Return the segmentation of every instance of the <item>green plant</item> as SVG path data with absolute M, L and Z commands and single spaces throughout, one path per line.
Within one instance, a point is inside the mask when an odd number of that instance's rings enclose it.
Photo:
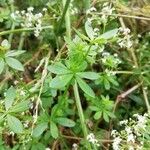
M 47 150 L 62 149 L 69 150 L 86 149 L 84 150 L 119 149 L 148 148 L 149 132 L 149 112 L 145 115 L 138 115 L 150 111 L 149 96 L 149 62 L 150 58 L 149 45 L 149 4 L 148 0 L 137 0 L 136 3 L 126 0 L 122 0 L 114 2 L 103 1 L 79 0 L 74 1 L 70 0 L 34 1 L 0 0 L 0 84 L 0 150 L 10 149 L 17 150 Z M 127 119 L 136 114 L 136 119 Z M 144 131 L 139 128 L 139 125 L 143 125 Z M 137 134 L 136 129 L 140 129 L 138 133 Z M 136 11 L 132 10 L 136 7 Z

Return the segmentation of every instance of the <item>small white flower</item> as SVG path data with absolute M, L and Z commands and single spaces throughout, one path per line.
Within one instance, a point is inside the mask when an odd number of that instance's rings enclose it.
M 27 7 L 27 11 L 31 12 L 32 11 L 35 9 L 33 7 L 29 7 L 28 9 Z
M 87 140 L 91 143 L 97 146 L 100 146 L 97 139 L 96 139 L 94 134 L 92 133 L 91 133 L 87 136 Z
M 7 39 L 5 39 L 1 42 L 1 46 L 8 49 L 10 48 L 10 45 Z
M 12 131 L 8 133 L 11 135 L 14 136 L 15 133 Z
M 24 116 L 25 114 L 25 112 L 21 112 L 21 115 Z
M 120 32 L 124 35 L 128 35 L 130 33 L 130 29 L 128 28 L 124 28 L 120 27 L 119 29 L 119 33 Z
M 27 121 L 23 124 L 25 128 L 28 128 L 29 124 L 29 122 Z
M 125 130 L 129 136 L 130 133 L 132 133 L 131 127 L 127 126 L 126 128 L 125 126 Z
M 22 90 L 20 92 L 20 96 L 25 96 L 26 94 L 26 92 Z
M 17 17 L 15 13 L 11 13 L 11 15 L 10 15 L 13 20 L 16 20 Z
M 110 56 L 110 53 L 108 52 L 103 52 L 102 55 L 103 57 Z
M 72 150 L 77 150 L 78 148 L 78 146 L 75 142 L 72 146 Z
M 116 57 L 118 57 L 118 54 L 116 53 L 113 55 Z
M 45 150 L 51 150 L 51 149 L 47 147 Z
M 17 14 L 18 16 L 20 12 L 18 10 L 14 12 Z
M 121 143 L 122 139 L 120 137 L 116 137 L 113 142 L 112 147 L 113 145 L 113 150 L 120 150 L 119 144 Z
M 127 142 L 133 142 L 134 143 L 135 142 L 135 138 L 133 134 L 129 134 L 127 138 Z
M 89 14 L 94 11 L 97 11 L 95 7 L 92 7 L 86 11 L 86 14 Z
M 25 14 L 25 10 L 22 10 L 21 13 L 23 16 Z
M 45 12 L 47 11 L 47 8 L 43 8 L 42 11 Z
M 111 135 L 111 136 L 116 137 L 118 134 L 119 133 L 115 130 L 112 130 Z
M 93 18 L 92 20 L 92 18 L 87 18 L 87 21 L 90 23 L 92 23 Z
M 120 121 L 119 124 L 122 125 L 126 125 L 128 122 L 128 120 L 122 120 L 124 121 Z
M 128 150 L 134 150 L 134 147 L 130 145 Z

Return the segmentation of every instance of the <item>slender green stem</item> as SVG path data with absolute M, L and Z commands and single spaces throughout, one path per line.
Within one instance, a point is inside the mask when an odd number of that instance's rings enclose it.
M 90 8 L 91 4 L 91 0 L 83 0 L 84 10 L 85 12 Z
M 71 39 L 71 28 L 70 15 L 69 5 L 68 4 L 68 8 L 66 12 L 65 19 L 66 29 L 66 33 L 67 37 Z M 65 8 L 66 1 L 67 0 L 63 0 L 63 5 Z
M 25 38 L 26 32 L 22 32 L 21 37 L 19 43 L 18 50 L 22 50 Z
M 87 129 L 85 120 L 82 107 L 81 104 L 81 102 L 79 94 L 77 82 L 75 81 L 74 85 L 73 86 L 74 93 L 76 102 L 76 104 L 78 111 L 79 116 L 81 123 L 82 128 L 85 140 L 86 140 L 88 134 L 88 130 Z M 91 147 L 89 143 L 87 141 L 88 146 L 87 144 L 88 148 L 88 150 L 91 150 Z
M 35 30 L 35 27 L 31 28 L 24 28 L 11 30 L 4 31 L 0 32 L 0 36 L 5 35 L 12 33 L 18 33 L 23 32 L 27 32 Z M 43 29 L 52 29 L 52 26 L 42 26 L 44 27 L 40 27 Z
M 147 92 L 143 86 L 142 85 L 142 89 L 145 102 L 148 112 L 150 112 L 150 106 L 148 98 Z
M 16 73 L 14 69 L 12 69 L 13 74 L 15 75 L 17 79 L 20 83 L 23 88 L 27 91 L 30 96 L 31 94 L 31 93 L 27 87 L 25 83 L 24 85 L 24 83 L 20 78 L 18 74 Z
M 58 21 L 58 25 L 56 33 L 59 33 L 61 27 L 65 17 L 67 11 L 70 3 L 72 1 L 70 0 L 66 0 L 65 7 L 64 7 L 62 16 L 59 22 Z
M 12 1 L 10 1 L 10 8 L 12 10 L 10 10 L 12 14 L 14 11 L 14 2 Z M 11 45 L 13 37 L 13 33 L 10 33 L 9 38 L 8 36 L 8 40 L 10 44 Z M 12 20 L 11 30 L 14 30 L 16 25 L 15 24 L 14 20 L 13 22 Z
M 8 38 L 9 44 L 11 45 L 13 37 L 13 33 L 10 33 L 9 37 Z M 15 22 L 13 22 L 11 28 L 12 32 L 15 28 Z

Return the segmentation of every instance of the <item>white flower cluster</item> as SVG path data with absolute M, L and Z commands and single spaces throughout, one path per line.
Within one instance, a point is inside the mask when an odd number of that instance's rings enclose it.
M 115 130 L 112 131 L 111 134 L 114 139 L 112 144 L 113 150 L 127 149 L 130 150 L 141 150 L 143 149 L 145 137 L 144 137 L 147 133 L 148 135 L 150 134 L 145 132 L 147 132 L 146 129 L 148 126 L 148 121 L 150 121 L 148 115 L 149 114 L 144 114 L 143 116 L 138 114 L 133 115 L 134 118 L 132 119 L 120 121 L 119 125 L 123 127 L 123 128 L 124 129 L 119 132 Z
M 91 14 L 91 13 L 96 11 L 98 10 L 94 7 L 92 7 L 86 11 L 86 14 Z
M 121 63 L 121 60 L 119 59 L 117 54 L 111 55 L 111 54 L 107 52 L 103 52 L 102 55 L 102 59 L 101 59 L 103 64 L 106 66 L 113 68 L 116 68 L 118 65 L 119 64 Z
M 106 23 L 108 19 L 108 15 L 109 17 L 113 12 L 115 10 L 112 6 L 112 4 L 111 4 L 107 2 L 103 4 L 103 7 L 101 13 L 102 13 L 102 17 L 101 15 L 102 22 Z
M 128 28 L 124 28 L 120 27 L 119 30 L 119 35 L 120 33 L 123 37 L 124 38 L 119 38 L 117 42 L 120 47 L 123 48 L 131 48 L 132 44 L 130 32 L 130 29 Z
M 75 0 L 71 0 L 70 6 L 69 11 L 70 9 L 70 14 L 73 15 L 79 14 L 78 13 L 78 8 L 74 6 L 73 1 Z
M 87 140 L 91 143 L 97 146 L 100 146 L 100 144 L 99 144 L 97 139 L 96 139 L 94 134 L 92 133 L 91 133 L 87 136 Z
M 117 74 L 113 71 L 108 69 L 104 69 L 106 70 L 104 71 L 107 75 L 108 76 L 115 76 Z
M 78 150 L 78 146 L 79 148 L 78 144 L 74 143 L 72 146 L 72 150 Z
M 23 10 L 21 11 L 17 11 L 13 13 L 11 13 L 11 16 L 14 21 L 16 21 L 20 20 L 22 28 L 23 27 L 29 28 L 33 27 L 35 28 L 34 33 L 34 34 L 37 38 L 42 30 L 42 19 L 43 15 L 42 13 L 38 13 L 34 14 L 33 13 L 34 8 L 33 7 L 29 7 L 28 9 L 27 7 L 27 11 Z M 43 8 L 43 12 L 47 11 L 47 9 L 45 8 Z

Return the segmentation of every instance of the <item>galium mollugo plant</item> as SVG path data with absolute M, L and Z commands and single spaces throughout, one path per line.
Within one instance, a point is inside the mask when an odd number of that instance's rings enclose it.
M 148 149 L 149 147 L 149 132 L 148 132 L 150 128 L 150 121 L 149 114 L 145 113 L 144 115 L 135 114 L 134 113 L 133 118 L 129 118 L 128 120 L 123 120 L 119 122 L 120 130 L 113 130 L 111 133 L 111 134 L 113 138 L 113 142 L 112 146 L 114 150 L 125 149 L 133 150 L 135 149 L 139 150 Z

